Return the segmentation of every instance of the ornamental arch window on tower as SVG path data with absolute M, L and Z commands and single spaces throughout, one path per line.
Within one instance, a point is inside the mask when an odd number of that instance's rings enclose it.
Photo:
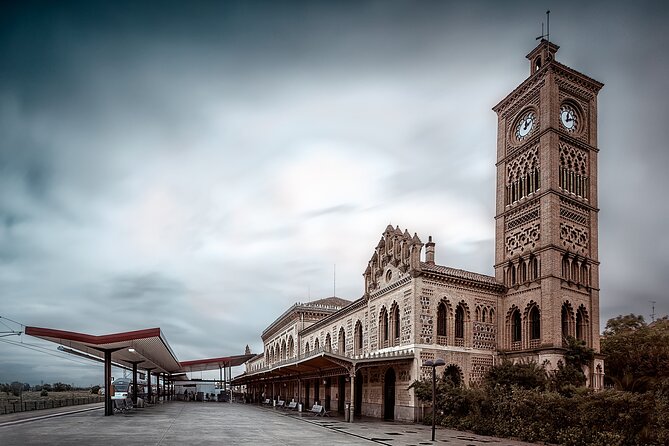
M 337 353 L 340 355 L 344 356 L 346 352 L 345 339 L 345 332 L 343 327 L 341 327 L 339 331 L 338 337 L 337 348 Z
M 575 337 L 574 311 L 569 301 L 563 303 L 561 311 L 561 329 L 563 341 L 563 345 L 567 345 L 567 337 Z
M 507 206 L 513 204 L 530 195 L 536 192 L 540 189 L 540 169 L 538 153 L 538 147 L 533 147 L 508 162 L 506 170 L 506 184 L 505 203 Z
M 576 313 L 576 339 L 586 342 L 586 345 L 590 346 L 591 342 L 589 335 L 589 321 L 588 314 L 586 308 L 582 305 L 580 305 Z
M 541 317 L 539 308 L 537 304 L 531 301 L 527 317 L 528 323 L 530 346 L 531 348 L 535 348 L 540 345 L 541 333 Z
M 508 345 L 511 350 L 521 350 L 522 334 L 522 320 L 520 310 L 514 304 L 507 314 L 506 324 L 506 328 L 509 335 L 507 339 Z
M 588 161 L 588 156 L 586 151 L 566 144 L 562 142 L 559 146 L 560 156 L 559 181 L 560 188 L 568 193 L 587 200 L 589 197 L 589 182 L 587 165 Z

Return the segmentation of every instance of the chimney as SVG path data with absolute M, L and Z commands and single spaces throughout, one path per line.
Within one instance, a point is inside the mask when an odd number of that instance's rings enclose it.
M 429 240 L 428 241 L 425 245 L 426 249 L 426 263 L 430 265 L 434 265 L 435 263 L 435 244 L 432 240 L 432 236 L 429 236 Z

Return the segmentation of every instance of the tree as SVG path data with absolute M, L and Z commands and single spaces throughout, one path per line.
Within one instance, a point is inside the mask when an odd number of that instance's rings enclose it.
M 606 378 L 612 382 L 617 389 L 638 392 L 644 392 L 652 389 L 663 380 L 669 379 L 669 321 L 666 317 L 649 324 L 619 324 L 620 319 L 628 318 L 628 316 L 620 316 L 607 322 L 607 328 L 611 327 L 611 330 L 607 330 L 601 340 L 601 352 L 606 355 Z
M 618 334 L 625 332 L 637 330 L 647 326 L 642 315 L 636 315 L 631 313 L 628 315 L 620 315 L 614 318 L 608 320 L 603 335 L 608 336 Z
M 98 385 L 96 385 L 91 387 L 91 394 L 98 394 L 99 390 L 100 390 L 100 386 Z
M 70 384 L 66 384 L 61 382 L 57 382 L 53 384 L 53 391 L 57 392 L 70 391 L 72 388 Z
M 11 393 L 15 396 L 19 396 L 21 393 L 23 389 L 23 383 L 22 383 L 15 381 L 10 384 Z
M 533 361 L 523 362 L 514 362 L 504 358 L 502 362 L 492 367 L 485 378 L 486 385 L 492 388 L 499 387 L 507 387 L 516 386 L 525 389 L 537 389 L 542 390 L 546 387 L 547 379 L 545 368 Z

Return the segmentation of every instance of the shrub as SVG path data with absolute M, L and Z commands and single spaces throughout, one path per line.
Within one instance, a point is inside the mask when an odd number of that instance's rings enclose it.
M 96 386 L 91 387 L 91 394 L 98 394 L 99 390 L 100 390 L 100 386 L 98 385 L 94 385 Z
M 44 397 L 48 396 L 48 391 L 46 390 L 42 390 L 40 394 L 40 396 Z

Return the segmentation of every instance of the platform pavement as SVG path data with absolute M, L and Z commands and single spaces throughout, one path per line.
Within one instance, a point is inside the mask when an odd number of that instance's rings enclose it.
M 26 445 L 104 445 L 112 444 L 135 445 L 279 445 L 295 445 L 299 444 L 336 446 L 341 445 L 421 445 L 444 444 L 459 446 L 520 446 L 532 444 L 509 440 L 482 436 L 439 428 L 436 433 L 436 442 L 430 442 L 430 427 L 417 424 L 383 421 L 375 419 L 363 419 L 349 424 L 339 417 L 325 418 L 293 413 L 284 410 L 241 404 L 182 402 L 170 402 L 104 418 L 101 410 L 93 409 L 60 416 L 42 417 L 33 421 L 24 418 L 18 423 L 12 423 L 4 416 L 0 416 L 0 442 L 3 446 Z M 31 413 L 39 418 L 41 410 Z

